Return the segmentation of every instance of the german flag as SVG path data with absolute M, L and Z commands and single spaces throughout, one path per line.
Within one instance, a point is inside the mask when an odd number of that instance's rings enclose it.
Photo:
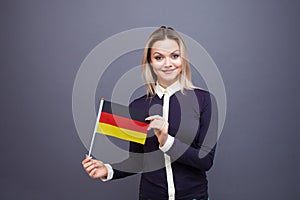
M 135 142 L 139 143 L 144 144 L 147 136 L 148 123 L 145 122 L 146 114 L 138 110 L 133 109 L 129 109 L 128 107 L 115 103 L 104 100 L 96 132 L 115 137 L 121 139 Z

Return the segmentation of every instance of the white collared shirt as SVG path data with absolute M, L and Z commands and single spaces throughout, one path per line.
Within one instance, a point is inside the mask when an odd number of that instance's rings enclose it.
M 170 156 L 165 153 L 172 147 L 172 146 L 174 142 L 174 137 L 170 135 L 168 135 L 168 137 L 165 143 L 162 147 L 159 147 L 160 150 L 164 152 L 165 163 L 167 178 L 169 200 L 175 200 L 175 189 L 173 177 L 173 174 L 171 166 L 171 160 Z M 181 89 L 179 81 L 177 79 L 177 81 L 168 87 L 166 88 L 161 87 L 157 82 L 155 89 L 156 93 L 159 98 L 165 97 L 163 99 L 163 118 L 168 121 L 169 115 L 169 102 L 170 98 L 173 94 Z
M 170 86 L 166 88 L 164 88 L 157 83 L 155 89 L 156 93 L 160 99 L 164 96 L 163 109 L 163 118 L 168 121 L 169 109 L 169 100 L 170 98 L 173 94 L 181 89 L 179 81 L 177 81 Z M 164 145 L 165 146 L 159 147 L 164 153 L 168 151 L 170 149 L 174 142 L 174 137 L 173 137 L 169 135 L 168 136 L 167 140 Z

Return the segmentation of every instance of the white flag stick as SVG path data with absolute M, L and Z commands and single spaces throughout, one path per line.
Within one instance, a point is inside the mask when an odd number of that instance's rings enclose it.
M 91 142 L 89 151 L 88 156 L 90 157 L 92 151 L 94 140 L 96 134 L 99 121 L 101 114 L 104 101 L 104 98 L 101 98 L 98 112 L 97 117 L 97 119 L 95 124 L 94 131 Z

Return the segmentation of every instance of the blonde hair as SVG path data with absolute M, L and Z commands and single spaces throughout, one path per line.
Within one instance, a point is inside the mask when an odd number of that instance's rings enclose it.
M 153 69 L 150 63 L 151 63 L 151 49 L 154 43 L 161 40 L 170 39 L 176 41 L 179 47 L 180 53 L 180 57 L 182 60 L 182 70 L 179 76 L 179 82 L 181 86 L 181 92 L 183 93 L 184 88 L 185 89 L 191 89 L 195 88 L 191 81 L 191 75 L 190 66 L 187 57 L 187 52 L 186 47 L 183 40 L 179 34 L 172 28 L 163 26 L 161 26 L 161 27 L 154 31 L 150 36 L 146 43 L 143 54 L 142 63 L 142 74 L 146 84 L 147 95 L 150 96 L 155 96 L 156 92 L 155 91 L 155 85 L 157 81 L 157 77 L 153 70 Z

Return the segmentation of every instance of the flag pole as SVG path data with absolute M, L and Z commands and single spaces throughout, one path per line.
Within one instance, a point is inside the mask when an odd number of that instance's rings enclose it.
M 89 150 L 88 156 L 90 157 L 92 150 L 93 145 L 94 143 L 94 139 L 96 134 L 99 121 L 101 114 L 104 101 L 104 98 L 101 98 L 98 112 L 97 117 L 97 119 L 95 125 L 93 134 Z

